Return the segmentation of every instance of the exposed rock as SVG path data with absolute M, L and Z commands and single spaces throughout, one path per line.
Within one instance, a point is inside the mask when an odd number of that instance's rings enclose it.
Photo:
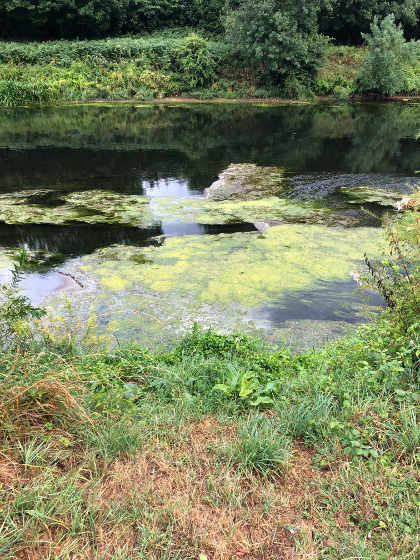
M 207 198 L 217 201 L 236 199 L 249 200 L 253 200 L 282 193 L 285 187 L 284 169 L 275 167 L 262 167 L 255 164 L 247 163 L 241 164 L 232 164 L 224 171 L 219 175 L 219 179 L 212 184 L 205 192 Z
M 265 222 L 254 222 L 254 224 L 253 224 L 258 231 L 263 232 L 267 230 L 270 226 L 271 225 Z

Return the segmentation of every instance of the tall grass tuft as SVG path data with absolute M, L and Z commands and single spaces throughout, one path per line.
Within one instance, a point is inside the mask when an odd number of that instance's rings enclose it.
M 239 433 L 239 441 L 233 444 L 228 453 L 231 459 L 237 464 L 239 468 L 245 471 L 253 471 L 265 475 L 284 474 L 287 468 L 289 459 L 291 455 L 291 441 L 284 432 L 282 426 L 278 424 L 275 420 L 268 418 L 262 414 L 254 415 L 248 417 L 245 422 Z

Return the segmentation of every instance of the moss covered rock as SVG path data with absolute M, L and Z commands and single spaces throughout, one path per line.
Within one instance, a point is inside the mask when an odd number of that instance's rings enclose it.
M 224 171 L 220 174 L 218 179 L 205 191 L 208 199 L 217 201 L 237 199 L 251 200 L 279 194 L 284 192 L 286 183 L 283 169 L 276 167 L 262 167 L 255 164 L 247 163 L 240 164 L 232 164 Z

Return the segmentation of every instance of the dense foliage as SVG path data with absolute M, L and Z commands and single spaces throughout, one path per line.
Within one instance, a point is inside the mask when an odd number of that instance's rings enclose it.
M 380 23 L 375 19 L 371 27 L 371 34 L 364 35 L 367 44 L 368 52 L 359 79 L 359 89 L 364 92 L 375 92 L 385 95 L 393 95 L 399 92 L 410 90 L 408 67 L 415 67 L 416 62 L 420 61 L 420 42 L 408 41 L 404 39 L 402 27 L 395 25 L 394 15 L 389 15 Z
M 74 38 L 92 38 L 143 33 L 170 26 L 187 26 L 200 27 L 212 32 L 221 32 L 226 7 L 235 8 L 244 2 L 236 0 L 76 0 L 6 0 L 0 5 L 0 35 L 4 38 L 35 39 Z M 419 38 L 419 28 L 420 4 L 419 0 L 320 0 L 316 2 L 303 2 L 303 9 L 299 11 L 299 26 L 312 11 L 314 5 L 319 4 L 321 9 L 317 15 L 322 33 L 334 38 L 340 44 L 358 44 L 362 42 L 361 33 L 366 33 L 375 16 L 383 18 L 392 13 L 403 26 L 407 38 Z M 263 12 L 266 1 L 254 2 Z M 281 2 L 281 6 L 288 11 L 288 2 Z
M 398 21 L 403 25 L 407 38 L 419 38 L 420 28 L 419 29 L 420 6 L 420 0 L 327 0 L 322 5 L 319 21 L 321 31 L 335 39 L 338 44 L 344 44 L 357 45 L 362 43 L 362 33 L 367 33 L 374 18 L 382 19 L 393 13 Z
M 0 10 L 1 21 L 0 34 L 6 37 L 45 39 L 56 36 L 60 41 L 32 42 L 0 42 L 0 105 L 6 106 L 92 99 L 132 99 L 147 100 L 157 97 L 185 94 L 201 98 L 224 97 L 266 97 L 309 98 L 315 95 L 332 95 L 344 99 L 356 94 L 374 93 L 384 95 L 400 93 L 412 95 L 420 91 L 420 60 L 418 43 L 405 41 L 416 36 L 420 0 L 342 3 L 338 0 L 212 0 L 176 0 L 109 0 L 105 2 L 42 1 L 35 4 L 30 0 L 8 0 Z M 334 41 L 357 43 L 363 40 L 368 47 L 332 47 Z M 128 33 L 134 37 L 99 39 L 95 38 Z
M 199 26 L 213 30 L 220 30 L 220 13 L 224 0 L 79 0 L 75 2 L 71 0 L 6 0 L 0 11 L 4 23 L 0 29 L 0 36 L 31 39 L 70 38 L 91 38 L 148 32 L 167 26 Z
M 237 46 L 250 60 L 257 67 L 263 72 L 268 79 L 275 82 L 287 80 L 286 88 L 299 92 L 300 82 L 304 82 L 313 77 L 327 46 L 327 40 L 317 33 L 317 15 L 321 3 L 317 0 L 307 1 L 303 0 L 293 1 L 265 0 L 261 1 L 251 0 L 241 0 L 233 5 L 227 16 L 225 24 L 227 39 L 230 43 Z
M 10 106 L 18 104 L 47 103 L 56 100 L 117 99 L 135 98 L 142 100 L 177 94 L 211 85 L 216 78 L 222 78 L 224 70 L 228 65 L 232 68 L 232 53 L 226 44 L 207 40 L 195 34 L 183 34 L 175 33 L 156 36 L 145 39 L 131 39 L 127 38 L 93 41 L 63 41 L 40 43 L 4 43 L 0 53 L 0 104 Z

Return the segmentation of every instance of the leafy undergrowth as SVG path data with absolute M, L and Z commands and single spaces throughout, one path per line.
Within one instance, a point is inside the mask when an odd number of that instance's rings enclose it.
M 315 91 L 320 95 L 335 95 L 339 97 L 349 96 L 354 90 L 357 77 L 362 67 L 364 59 L 366 55 L 366 49 L 362 47 L 338 46 L 331 46 L 328 50 L 324 63 L 317 75 L 315 85 Z
M 0 42 L 0 106 L 9 107 L 20 105 L 47 104 L 63 102 L 98 100 L 128 100 L 149 101 L 155 98 L 178 96 L 202 99 L 284 98 L 311 99 L 316 95 L 345 99 L 358 92 L 357 80 L 364 63 L 367 52 L 366 48 L 338 46 L 329 47 L 315 79 L 306 85 L 292 80 L 282 86 L 262 79 L 252 64 L 221 36 L 208 40 L 187 29 L 165 30 L 139 38 L 126 38 L 74 41 L 55 41 L 36 43 Z M 415 67 L 408 65 L 402 69 L 404 77 L 401 84 L 401 93 L 415 96 L 420 90 L 418 61 Z

